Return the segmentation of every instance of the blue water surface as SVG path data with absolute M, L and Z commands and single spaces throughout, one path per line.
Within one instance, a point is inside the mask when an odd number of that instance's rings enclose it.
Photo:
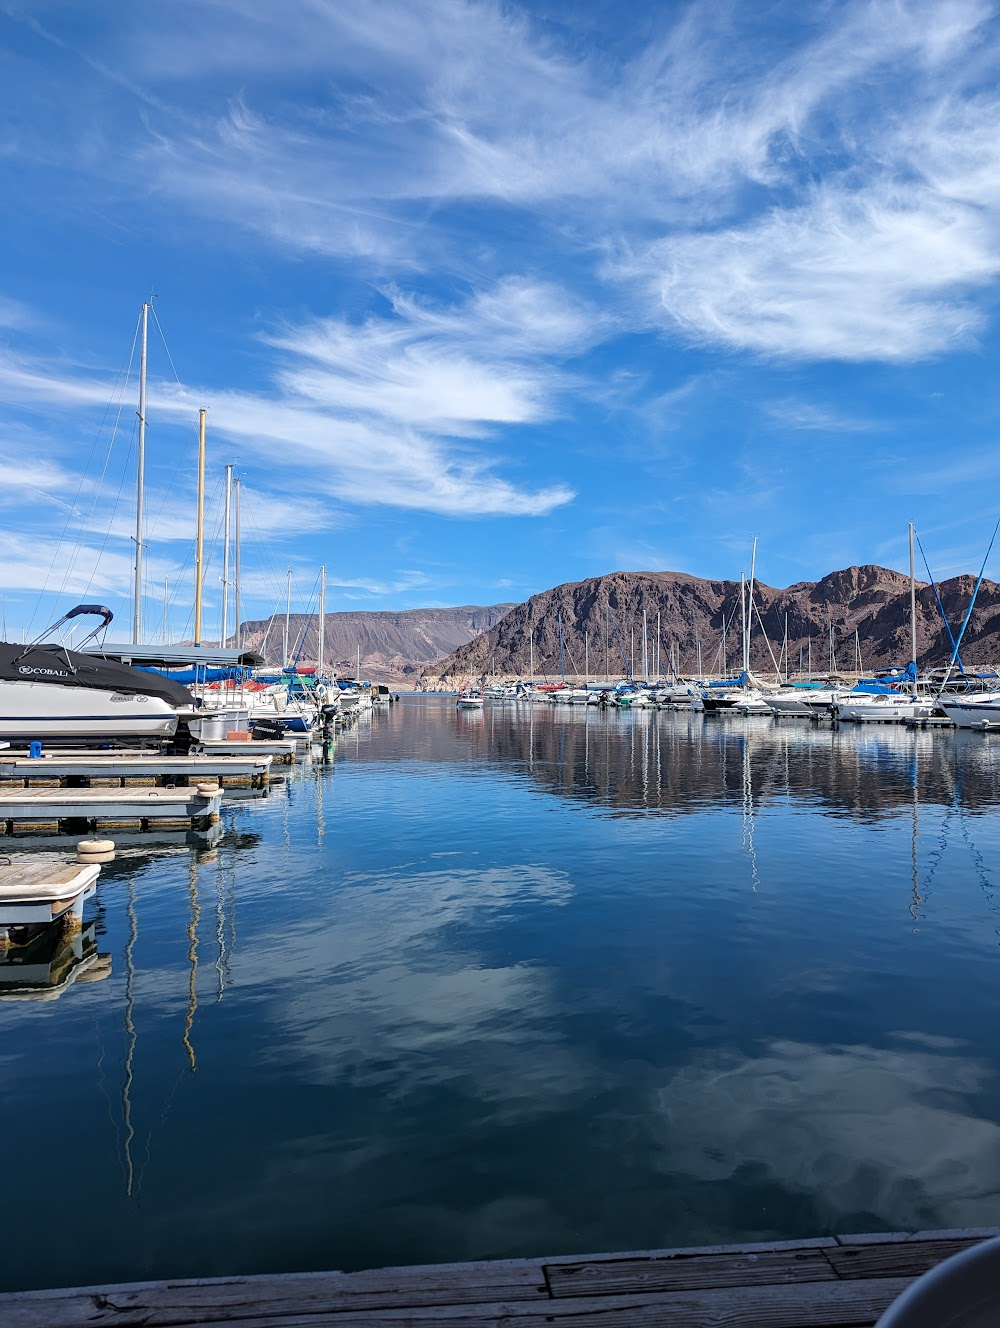
M 317 752 L 262 797 L 227 797 L 220 840 L 123 838 L 90 906 L 101 963 L 47 1000 L 0 999 L 0 1103 L 6 1195 L 0 1285 L 11 1288 L 620 1250 L 861 1231 L 973 1226 L 1000 1221 L 1000 917 L 997 801 L 1000 739 L 994 735 L 820 726 L 764 719 L 496 704 L 483 713 L 459 712 L 450 698 L 412 696 L 339 737 L 329 764 Z

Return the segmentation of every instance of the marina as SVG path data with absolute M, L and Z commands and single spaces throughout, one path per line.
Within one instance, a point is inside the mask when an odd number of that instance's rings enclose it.
M 121 834 L 85 912 L 80 939 L 0 967 L 0 1027 L 12 1069 L 0 1091 L 5 1131 L 46 1133 L 69 1108 L 95 1182 L 88 1224 L 72 1245 L 44 1246 L 44 1205 L 29 1197 L 56 1184 L 56 1158 L 10 1159 L 7 1182 L 27 1198 L 9 1251 L 7 1289 L 23 1320 L 63 1304 L 68 1316 L 132 1313 L 195 1323 L 297 1315 L 305 1276 L 315 1312 L 338 1321 L 449 1317 L 474 1325 L 510 1315 L 660 1322 L 866 1324 L 924 1264 L 991 1223 L 1000 1119 L 992 1012 L 997 997 L 996 798 L 1000 751 L 991 733 L 787 722 L 680 711 L 503 703 L 461 710 L 452 697 L 410 696 L 341 732 L 327 760 L 305 754 L 265 796 L 219 790 L 219 823 L 206 830 Z M 32 1048 L 41 1036 L 59 1041 L 60 1102 L 48 1101 Z
M 319 1328 L 323 1325 L 632 1328 L 1000 1328 L 1000 548 L 992 339 L 1000 323 L 1000 7 L 981 0 L 858 0 L 814 6 L 446 0 L 284 5 L 4 5 L 4 237 L 0 555 L 0 1131 L 5 1147 L 0 1328 Z

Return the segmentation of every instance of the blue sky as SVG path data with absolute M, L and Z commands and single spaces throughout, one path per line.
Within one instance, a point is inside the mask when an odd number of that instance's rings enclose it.
M 759 576 L 778 586 L 865 561 L 906 568 L 906 522 L 914 520 L 936 577 L 978 569 L 999 511 L 997 302 L 1000 261 L 1000 17 L 982 0 L 843 3 L 488 3 L 484 0 L 137 1 L 0 0 L 0 275 L 0 539 L 8 633 L 39 629 L 78 598 L 103 599 L 129 628 L 133 552 L 136 359 L 126 379 L 141 302 L 155 292 L 149 359 L 145 636 L 159 634 L 166 579 L 168 631 L 189 635 L 198 407 L 209 411 L 207 622 L 219 617 L 221 470 L 229 461 L 243 479 L 244 616 L 282 607 L 286 569 L 293 569 L 293 609 L 314 608 L 318 566 L 328 567 L 328 610 L 497 602 L 620 568 L 737 578 L 757 535 Z

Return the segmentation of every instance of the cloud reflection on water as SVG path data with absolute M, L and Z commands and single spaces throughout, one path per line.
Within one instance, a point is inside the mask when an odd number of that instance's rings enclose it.
M 737 1183 L 747 1168 L 759 1169 L 769 1182 L 810 1198 L 827 1230 L 870 1229 L 874 1221 L 902 1231 L 931 1226 L 971 1227 L 995 1221 L 1000 1181 L 1000 1126 L 970 1113 L 970 1102 L 995 1075 L 984 1063 L 956 1055 L 933 1054 L 924 1035 L 900 1035 L 911 1044 L 898 1050 L 861 1045 L 818 1045 L 782 1040 L 771 1041 L 760 1056 L 750 1057 L 722 1049 L 701 1055 L 669 1077 L 657 1093 L 661 1120 L 657 1168 L 710 1182 Z

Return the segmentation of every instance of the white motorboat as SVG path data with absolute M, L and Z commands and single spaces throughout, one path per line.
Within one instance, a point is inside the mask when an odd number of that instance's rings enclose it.
M 930 717 L 938 708 L 938 703 L 934 698 L 922 697 L 904 693 L 889 693 L 879 694 L 842 692 L 832 706 L 833 717 L 843 722 L 901 722 L 906 719 Z
M 767 695 L 766 700 L 773 713 L 779 717 L 829 717 L 832 705 L 845 696 L 843 688 L 799 686 L 793 684 L 787 686 L 783 685 L 779 691 Z
M 1000 691 L 956 697 L 945 694 L 940 696 L 937 703 L 946 716 L 959 728 L 972 729 L 979 729 L 995 724 L 1000 725 Z
M 457 699 L 457 707 L 463 709 L 481 709 L 484 705 L 484 699 L 481 691 L 477 688 L 468 688 L 459 693 Z
M 81 647 L 112 621 L 112 612 L 101 605 L 78 605 L 29 645 L 0 642 L 0 740 L 20 742 L 55 740 L 89 744 L 158 741 L 172 737 L 178 725 L 178 710 L 191 708 L 195 703 L 189 689 L 158 673 L 137 669 L 113 659 L 66 648 L 48 637 L 69 620 L 84 615 L 98 615 L 103 621 L 80 643 Z
M 562 704 L 585 705 L 589 703 L 592 693 L 585 688 L 571 688 L 567 687 L 550 694 L 548 699 L 552 702 Z

